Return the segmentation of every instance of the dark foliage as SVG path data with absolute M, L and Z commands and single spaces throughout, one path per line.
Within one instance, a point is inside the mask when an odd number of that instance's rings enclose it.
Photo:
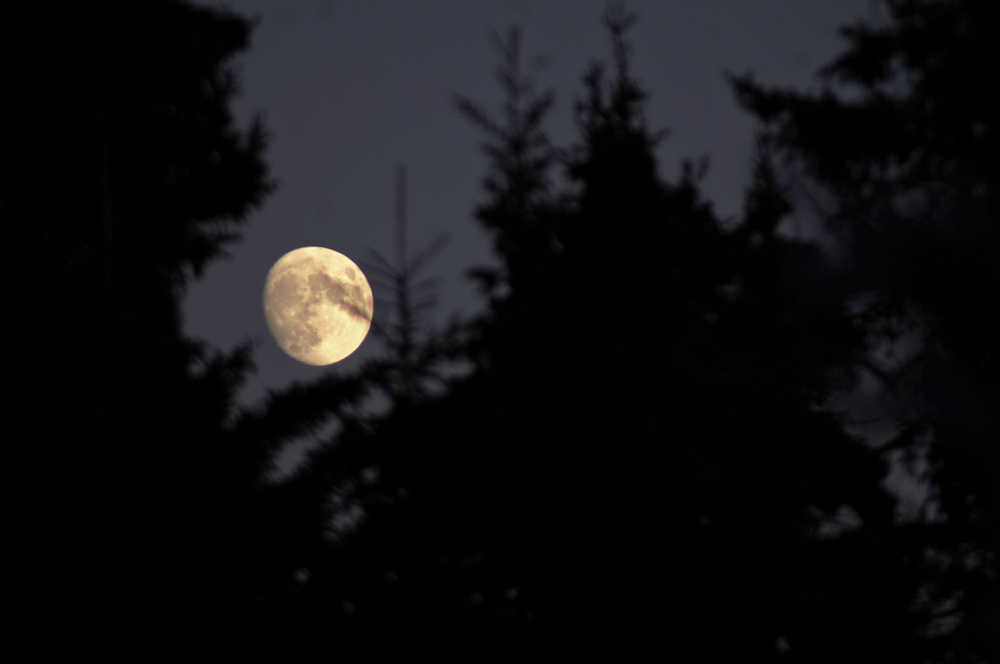
M 33 574 L 26 574 L 43 617 L 82 627 L 108 623 L 133 633 L 136 626 L 158 630 L 209 614 L 230 603 L 242 586 L 247 535 L 260 468 L 267 463 L 267 449 L 248 454 L 230 429 L 236 389 L 252 366 L 248 346 L 223 354 L 182 336 L 179 304 L 185 285 L 239 236 L 239 227 L 272 187 L 262 158 L 265 136 L 259 122 L 245 129 L 235 126 L 228 109 L 237 84 L 227 61 L 247 45 L 251 26 L 242 17 L 173 1 L 70 6 L 56 18 L 33 12 L 11 14 L 24 40 L 18 41 L 21 75 L 4 82 L 14 87 L 6 102 L 2 214 L 8 226 L 26 230 L 33 253 L 18 270 L 32 276 L 33 293 L 19 313 L 31 324 L 25 333 L 27 409 L 17 412 L 28 424 L 16 437 L 26 456 L 17 495 L 31 526 L 24 538 Z
M 919 338 L 901 351 L 905 361 L 869 365 L 904 406 L 901 433 L 885 447 L 912 460 L 927 446 L 929 492 L 921 522 L 921 606 L 931 617 L 925 661 L 996 661 L 998 612 L 997 569 L 1000 467 L 996 443 L 1000 438 L 995 411 L 1000 401 L 1000 373 L 995 346 L 1000 336 L 1000 319 L 993 305 L 999 285 L 997 205 L 997 102 L 986 85 L 997 51 L 995 34 L 1000 18 L 994 3 L 956 0 L 904 0 L 884 2 L 888 17 L 883 25 L 856 24 L 842 30 L 849 46 L 821 72 L 827 86 L 819 96 L 765 88 L 746 76 L 733 80 L 741 102 L 760 119 L 804 189 L 829 202 L 821 214 L 825 223 L 840 237 L 846 250 L 852 290 L 863 297 L 861 314 L 872 343 L 893 342 L 908 333 Z
M 805 661 L 839 661 L 862 652 L 895 660 L 915 660 L 921 647 L 921 613 L 911 610 L 920 587 L 908 531 L 893 520 L 897 501 L 883 486 L 889 463 L 845 430 L 827 399 L 849 385 L 866 348 L 865 331 L 846 309 L 850 288 L 817 247 L 780 236 L 775 230 L 790 208 L 764 143 L 742 225 L 726 232 L 699 191 L 693 166 L 677 182 L 662 181 L 652 152 L 659 135 L 647 130 L 641 111 L 644 93 L 628 71 L 627 14 L 612 12 L 606 17 L 616 62 L 609 81 L 599 65 L 589 70 L 577 111 L 581 142 L 562 151 L 549 144 L 542 127 L 553 98 L 535 90 L 521 66 L 516 33 L 500 44 L 505 102 L 498 118 L 465 98 L 458 108 L 485 131 L 490 170 L 477 216 L 493 238 L 502 265 L 473 271 L 491 305 L 466 331 L 461 346 L 473 369 L 437 395 L 396 404 L 386 416 L 346 430 L 309 460 L 302 483 L 336 469 L 332 517 L 325 554 L 301 565 L 311 572 L 291 601 L 305 615 L 323 614 L 352 629 L 477 624 L 535 629 L 570 648 L 600 642 L 698 653 L 707 660 L 736 655 L 775 660 L 792 652 Z M 552 169 L 562 163 L 570 185 L 557 192 Z

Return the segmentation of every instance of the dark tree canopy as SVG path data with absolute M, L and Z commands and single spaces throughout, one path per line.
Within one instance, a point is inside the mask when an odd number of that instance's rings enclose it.
M 887 460 L 849 434 L 826 402 L 835 391 L 848 388 L 866 347 L 865 331 L 847 310 L 848 285 L 816 246 L 787 239 L 775 231 L 791 206 L 778 183 L 769 147 L 763 142 L 742 225 L 727 232 L 699 192 L 694 166 L 672 183 L 659 175 L 653 150 L 660 135 L 648 129 L 641 113 L 645 93 L 630 73 L 627 43 L 628 14 L 611 12 L 606 18 L 615 61 L 610 76 L 597 64 L 587 73 L 577 110 L 580 142 L 563 150 L 549 144 L 543 127 L 553 97 L 535 88 L 521 63 L 516 33 L 499 43 L 504 104 L 497 117 L 468 99 L 459 99 L 459 109 L 485 131 L 489 171 L 477 217 L 493 238 L 501 267 L 473 270 L 491 305 L 465 332 L 462 348 L 472 368 L 439 394 L 397 407 L 363 426 L 350 426 L 311 459 L 296 486 L 331 478 L 338 526 L 322 554 L 302 563 L 310 572 L 290 601 L 304 613 L 327 612 L 340 624 L 361 627 L 483 623 L 534 627 L 553 638 L 630 643 L 678 653 L 694 647 L 708 659 L 737 655 L 774 659 L 793 651 L 804 661 L 839 661 L 862 652 L 896 660 L 918 659 L 922 615 L 910 609 L 920 584 L 907 539 L 895 532 L 895 498 L 884 488 Z M 554 168 L 565 168 L 568 185 L 557 189 Z
M 262 154 L 265 140 L 260 123 L 238 128 L 228 110 L 237 86 L 230 59 L 247 46 L 251 27 L 244 18 L 223 11 L 164 1 L 66 7 L 65 13 L 13 12 L 13 26 L 30 39 L 18 41 L 21 67 L 5 106 L 5 169 L 0 196 L 5 222 L 26 231 L 29 245 L 44 255 L 45 269 L 31 268 L 38 293 L 25 310 L 35 365 L 29 368 L 27 426 L 19 435 L 29 460 L 20 499 L 31 516 L 33 564 L 38 566 L 36 597 L 43 605 L 58 606 L 80 625 L 104 621 L 162 630 L 165 615 L 201 616 L 238 586 L 238 565 L 252 490 L 267 452 L 236 450 L 226 426 L 233 414 L 235 390 L 251 366 L 248 346 L 224 354 L 182 334 L 179 305 L 186 284 L 239 237 L 239 228 L 271 188 Z
M 886 19 L 880 26 L 861 23 L 843 29 L 847 49 L 821 72 L 826 88 L 817 95 L 767 88 L 744 76 L 733 81 L 741 103 L 764 122 L 765 130 L 786 159 L 787 171 L 821 203 L 821 217 L 845 245 L 851 283 L 873 344 L 916 336 L 901 348 L 902 361 L 866 363 L 902 405 L 899 436 L 888 445 L 915 459 L 927 444 L 929 493 L 923 531 L 921 604 L 932 617 L 933 647 L 927 646 L 927 661 L 993 661 L 997 656 L 997 556 L 1000 519 L 997 407 L 1000 402 L 1000 373 L 995 346 L 1000 334 L 1000 319 L 993 304 L 1000 284 L 996 162 L 998 106 L 988 84 L 997 50 L 995 34 L 1000 18 L 995 3 L 957 0 L 896 0 L 885 2 Z

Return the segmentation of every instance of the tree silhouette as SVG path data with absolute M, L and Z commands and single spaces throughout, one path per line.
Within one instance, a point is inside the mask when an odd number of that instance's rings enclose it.
M 533 625 L 552 638 L 567 637 L 582 645 L 600 641 L 684 652 L 692 647 L 709 659 L 740 654 L 775 660 L 790 653 L 807 661 L 838 661 L 862 651 L 896 659 L 916 659 L 921 615 L 910 608 L 919 588 L 919 568 L 907 561 L 914 549 L 893 519 L 897 501 L 883 486 L 888 463 L 849 433 L 827 403 L 833 392 L 848 387 L 865 349 L 864 329 L 848 314 L 849 286 L 816 246 L 782 237 L 775 229 L 791 208 L 764 141 L 741 225 L 726 232 L 698 191 L 698 170 L 690 164 L 674 183 L 660 178 L 653 152 L 658 137 L 641 117 L 645 93 L 630 73 L 626 32 L 633 18 L 619 10 L 605 16 L 615 62 L 610 81 L 596 64 L 584 78 L 584 96 L 576 107 L 580 143 L 562 151 L 549 144 L 542 127 L 553 98 L 535 89 L 521 62 L 517 33 L 499 41 L 504 102 L 498 118 L 463 97 L 457 107 L 487 133 L 486 199 L 475 214 L 493 238 L 501 266 L 471 272 L 489 299 L 488 311 L 470 323 L 461 348 L 473 369 L 448 381 L 445 389 L 343 430 L 315 454 L 301 475 L 319 497 L 334 488 L 334 525 L 311 561 L 308 581 L 295 591 L 294 606 L 357 628 L 447 624 Z M 562 164 L 569 182 L 557 190 L 552 169 Z
M 40 291 L 23 312 L 33 323 L 31 347 L 36 349 L 23 444 L 33 462 L 22 496 L 35 529 L 38 596 L 44 605 L 64 607 L 71 622 L 80 626 L 109 621 L 130 627 L 165 628 L 164 619 L 187 621 L 232 604 L 244 581 L 243 554 L 256 479 L 271 450 L 238 448 L 230 431 L 236 389 L 252 366 L 248 345 L 221 353 L 182 335 L 179 301 L 187 285 L 239 238 L 239 228 L 272 187 L 262 157 L 266 136 L 259 121 L 244 129 L 235 125 L 228 107 L 238 87 L 228 59 L 248 46 L 251 23 L 232 13 L 167 1 L 68 8 L 59 18 L 20 23 L 26 32 L 50 25 L 39 47 L 21 53 L 28 86 L 12 99 L 5 124 L 10 140 L 2 195 L 4 219 L 28 230 L 32 246 L 41 247 L 47 264 L 35 280 Z
M 331 374 L 272 393 L 258 408 L 244 413 L 235 426 L 248 443 L 278 449 L 306 433 L 318 433 L 333 423 L 334 434 L 322 434 L 299 468 L 271 488 L 267 495 L 268 528 L 261 530 L 276 541 L 264 544 L 272 559 L 262 562 L 257 570 L 267 576 L 256 599 L 260 615 L 266 622 L 308 632 L 310 627 L 327 630 L 356 611 L 357 597 L 352 590 L 368 572 L 382 573 L 371 549 L 355 545 L 349 553 L 342 550 L 345 537 L 356 536 L 357 522 L 394 502 L 396 487 L 381 480 L 380 463 L 390 453 L 378 431 L 380 423 L 416 408 L 444 383 L 445 365 L 461 356 L 458 323 L 453 321 L 440 330 L 427 327 L 423 316 L 433 304 L 434 279 L 415 279 L 431 257 L 443 246 L 444 234 L 412 257 L 406 249 L 405 171 L 398 169 L 397 252 L 395 264 L 373 250 L 375 262 L 367 266 L 376 288 L 388 293 L 373 324 L 372 335 L 382 341 L 382 355 L 366 362 L 355 374 Z M 383 403 L 372 411 L 372 398 Z M 354 549 L 360 552 L 358 560 L 350 557 Z M 388 408 L 388 415 L 377 412 Z
M 993 346 L 1000 335 L 1000 322 L 989 304 L 1000 281 L 993 254 L 997 251 L 996 197 L 997 169 L 990 156 L 996 144 L 996 103 L 982 84 L 995 48 L 991 32 L 999 15 L 990 3 L 944 0 L 886 1 L 886 20 L 880 25 L 859 23 L 843 29 L 847 49 L 821 72 L 825 89 L 818 95 L 765 88 L 746 76 L 733 79 L 741 102 L 764 122 L 765 130 L 787 159 L 786 172 L 794 173 L 804 189 L 825 202 L 821 220 L 838 235 L 847 253 L 853 291 L 860 296 L 861 314 L 874 347 L 910 335 L 896 362 L 872 359 L 866 365 L 902 405 L 898 434 L 884 449 L 910 460 L 920 458 L 926 445 L 928 493 L 918 519 L 922 540 L 919 556 L 923 586 L 919 602 L 930 617 L 925 661 L 993 661 L 998 653 L 995 624 L 999 609 L 996 572 L 998 522 L 997 473 L 1000 468 L 994 442 L 1000 435 L 991 408 L 1000 402 L 1000 371 Z
M 420 398 L 428 388 L 428 381 L 436 382 L 436 366 L 442 358 L 442 345 L 438 340 L 421 338 L 421 334 L 425 332 L 424 317 L 437 301 L 434 291 L 440 281 L 433 277 L 417 278 L 420 272 L 443 247 L 448 239 L 447 234 L 440 234 L 427 246 L 414 255 L 409 254 L 407 247 L 406 170 L 401 164 L 397 169 L 396 249 L 395 263 L 372 249 L 373 262 L 369 267 L 377 291 L 390 293 L 381 303 L 391 312 L 387 315 L 378 315 L 373 322 L 372 335 L 381 339 L 397 375 L 386 386 L 393 402 L 411 401 Z M 452 332 L 446 331 L 445 336 L 451 338 Z

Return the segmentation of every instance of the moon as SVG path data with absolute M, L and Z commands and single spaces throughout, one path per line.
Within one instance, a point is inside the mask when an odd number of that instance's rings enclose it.
M 268 327 L 278 345 L 291 357 L 303 363 L 316 366 L 328 365 L 345 359 L 359 347 L 369 332 L 373 311 L 373 295 L 369 284 L 361 269 L 345 255 L 324 247 L 309 246 L 295 249 L 281 256 L 268 272 L 263 292 L 263 305 Z

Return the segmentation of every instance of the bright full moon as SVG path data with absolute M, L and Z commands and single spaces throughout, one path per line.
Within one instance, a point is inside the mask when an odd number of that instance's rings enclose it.
M 369 283 L 359 267 L 343 254 L 323 247 L 302 247 L 286 253 L 272 267 L 267 275 L 263 297 L 264 311 L 269 328 L 279 346 L 290 356 L 304 363 L 318 366 L 327 365 L 343 360 L 359 347 L 369 331 L 373 312 L 373 296 Z

